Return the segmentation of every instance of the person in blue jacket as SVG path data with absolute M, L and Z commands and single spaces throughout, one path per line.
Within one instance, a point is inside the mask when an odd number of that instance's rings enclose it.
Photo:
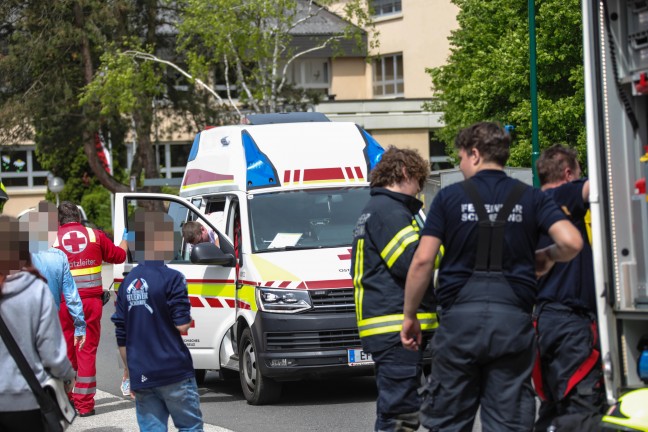
M 576 150 L 557 144 L 543 151 L 536 163 L 542 190 L 551 196 L 580 232 L 584 245 L 577 257 L 567 263 L 557 263 L 538 283 L 539 291 L 535 313 L 540 357 L 535 366 L 534 375 L 535 388 L 541 400 L 541 404 L 535 426 L 535 431 L 544 432 L 552 425 L 557 431 L 585 430 L 590 431 L 599 430 L 599 424 L 606 408 L 601 360 L 596 319 L 596 306 L 592 249 L 588 240 L 585 217 L 589 207 L 589 179 L 582 178 Z M 551 239 L 542 235 L 539 246 L 544 247 L 551 244 Z
M 32 263 L 37 270 L 46 278 L 48 287 L 52 293 L 57 310 L 60 309 L 61 300 L 63 296 L 74 325 L 74 345 L 82 349 L 85 342 L 86 328 L 82 302 L 75 282 L 71 273 L 67 256 L 61 251 L 51 246 L 56 239 L 58 226 L 56 206 L 48 201 L 39 201 L 36 211 L 30 211 L 21 218 L 21 228 L 29 233 L 29 249 L 31 253 Z
M 200 403 L 191 356 L 180 335 L 189 329 L 192 320 L 186 281 L 181 273 L 166 266 L 164 261 L 174 258 L 173 220 L 166 214 L 139 209 L 134 215 L 135 259 L 138 263 L 124 279 L 117 294 L 116 309 L 111 319 L 115 325 L 116 340 L 121 356 L 129 371 L 131 395 L 135 398 L 137 420 L 141 431 L 166 431 L 169 415 L 178 429 L 185 431 L 203 431 L 203 424 Z

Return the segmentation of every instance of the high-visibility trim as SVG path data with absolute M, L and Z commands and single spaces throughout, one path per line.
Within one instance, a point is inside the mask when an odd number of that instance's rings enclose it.
M 388 268 L 391 268 L 396 260 L 402 255 L 408 245 L 419 240 L 418 230 L 414 228 L 414 226 L 410 225 L 399 231 L 381 252 L 381 256 L 386 263 Z
M 438 269 L 439 268 L 445 252 L 445 249 L 443 245 L 440 245 L 439 251 L 438 252 L 435 258 L 434 269 Z
M 86 377 L 77 376 L 75 381 L 79 383 L 95 383 L 96 381 L 96 376 Z
M 75 281 L 89 281 L 96 280 L 101 278 L 101 272 L 96 272 L 98 273 L 94 273 L 85 275 L 78 275 L 74 276 Z
M 84 388 L 74 387 L 73 392 L 73 393 L 78 394 L 95 394 L 96 392 L 96 386 L 91 386 L 93 387 Z
M 380 334 L 400 332 L 402 329 L 402 323 L 404 319 L 404 314 L 394 314 L 382 316 L 374 317 L 358 321 L 359 337 L 366 337 Z M 431 330 L 438 327 L 438 322 L 436 313 L 425 313 L 417 313 L 417 318 L 420 324 L 421 330 Z
M 353 284 L 355 289 L 354 292 L 354 296 L 356 308 L 356 316 L 358 322 L 362 320 L 362 303 L 364 292 L 364 288 L 362 282 L 364 258 L 363 259 L 364 249 L 364 239 L 360 238 L 356 245 L 356 251 Z
M 96 237 L 93 229 L 85 227 L 88 234 L 90 244 L 91 243 L 95 243 L 96 241 Z
M 81 289 L 94 288 L 101 286 L 102 284 L 101 280 L 96 280 L 98 281 L 90 282 L 75 282 L 77 289 Z
M 101 273 L 101 265 L 93 267 L 78 269 L 70 270 L 72 276 L 79 276 L 90 275 L 94 274 Z

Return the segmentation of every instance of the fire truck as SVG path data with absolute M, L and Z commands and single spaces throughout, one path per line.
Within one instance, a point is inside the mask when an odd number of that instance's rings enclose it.
M 583 15 L 585 90 L 588 163 L 588 176 L 590 181 L 591 227 L 601 351 L 608 403 L 615 404 L 623 394 L 632 390 L 645 388 L 648 382 L 648 197 L 645 186 L 648 170 L 648 2 L 644 0 L 584 0 L 582 4 Z

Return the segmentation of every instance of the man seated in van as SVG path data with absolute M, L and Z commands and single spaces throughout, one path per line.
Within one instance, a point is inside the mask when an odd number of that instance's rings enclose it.
M 187 221 L 182 227 L 182 234 L 187 244 L 187 254 L 190 254 L 193 246 L 200 243 L 209 242 L 219 247 L 220 247 L 218 235 L 211 229 L 196 221 Z

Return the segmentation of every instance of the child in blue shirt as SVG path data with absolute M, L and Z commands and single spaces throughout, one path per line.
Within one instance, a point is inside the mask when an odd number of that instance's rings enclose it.
M 135 212 L 134 219 L 135 243 L 135 260 L 139 262 L 124 279 L 117 294 L 116 310 L 111 319 L 115 325 L 117 342 L 122 358 L 129 369 L 131 394 L 135 397 L 137 418 L 140 429 L 149 431 L 166 430 L 169 414 L 178 430 L 203 431 L 203 425 L 200 404 L 191 356 L 181 337 L 181 333 L 187 331 L 191 324 L 190 305 L 185 278 L 181 273 L 166 266 L 164 261 L 173 258 L 173 220 L 165 213 L 145 211 L 141 209 Z

